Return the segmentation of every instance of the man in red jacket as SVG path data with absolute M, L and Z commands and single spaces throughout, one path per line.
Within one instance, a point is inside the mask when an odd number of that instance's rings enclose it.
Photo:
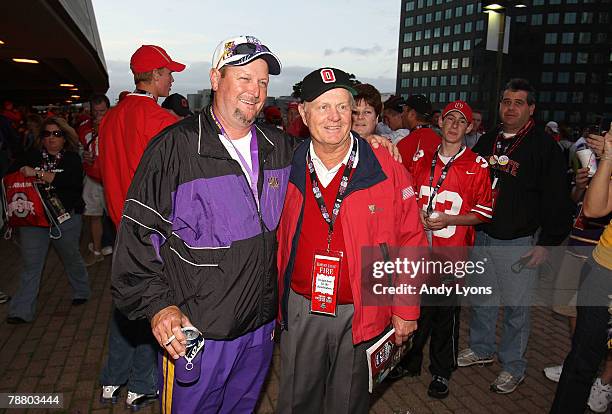
M 143 153 L 150 140 L 165 128 L 177 122 L 178 118 L 158 105 L 157 98 L 168 96 L 173 82 L 172 72 L 179 72 L 186 68 L 183 64 L 173 61 L 163 48 L 157 46 L 143 45 L 131 57 L 130 65 L 137 89 L 123 98 L 116 107 L 112 108 L 103 119 L 99 129 L 99 158 L 108 213 L 115 225 L 119 225 L 127 192 Z M 108 359 L 102 370 L 100 380 L 102 387 L 101 402 L 106 403 L 117 403 L 120 387 L 127 383 L 128 390 L 126 404 L 134 410 L 151 403 L 157 398 L 157 355 L 156 346 L 147 320 L 130 321 L 114 308 L 110 331 Z
M 281 338 L 281 374 L 278 411 L 298 413 L 326 412 L 341 413 L 367 413 L 369 404 L 368 381 L 368 365 L 365 351 L 389 325 L 395 328 L 396 341 L 399 345 L 414 332 L 419 314 L 419 306 L 393 306 L 389 303 L 366 307 L 362 295 L 362 246 L 423 246 L 427 244 L 410 179 L 403 166 L 391 158 L 386 149 L 373 149 L 362 138 L 350 131 L 352 110 L 355 106 L 348 74 L 335 68 L 321 68 L 306 76 L 303 82 L 302 99 L 299 110 L 312 138 L 305 140 L 295 152 L 283 212 L 278 230 L 279 291 L 281 296 L 280 317 L 283 330 Z

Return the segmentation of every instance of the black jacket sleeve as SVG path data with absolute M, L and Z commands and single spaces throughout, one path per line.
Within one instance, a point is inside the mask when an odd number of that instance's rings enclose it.
M 173 294 L 165 274 L 165 268 L 160 252 L 161 247 L 172 234 L 172 224 L 169 220 L 171 213 L 171 194 L 176 188 L 179 170 L 179 160 L 175 152 L 169 148 L 174 137 L 169 133 L 152 140 L 144 153 L 129 188 L 118 233 L 112 268 L 112 293 L 116 306 L 130 319 L 152 318 L 160 310 L 174 303 Z
M 52 182 L 53 186 L 59 189 L 75 189 L 80 190 L 82 189 L 83 175 L 83 170 L 81 160 L 77 153 L 66 151 L 61 162 L 61 166 L 63 171 L 54 173 L 56 174 Z

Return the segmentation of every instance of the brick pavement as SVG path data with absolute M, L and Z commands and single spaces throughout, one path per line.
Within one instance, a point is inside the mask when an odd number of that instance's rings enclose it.
M 85 306 L 71 307 L 71 291 L 56 253 L 51 249 L 44 272 L 38 303 L 38 317 L 33 324 L 17 326 L 5 324 L 7 305 L 0 305 L 0 392 L 60 392 L 64 394 L 64 413 L 127 413 L 122 404 L 105 408 L 98 401 L 99 388 L 97 379 L 107 346 L 107 333 L 111 304 L 109 289 L 110 259 L 89 268 L 93 297 Z M 497 395 L 487 390 L 501 368 L 498 363 L 485 367 L 472 367 L 459 369 L 452 378 L 450 396 L 441 402 L 427 397 L 426 391 L 430 378 L 428 372 L 417 378 L 404 379 L 391 384 L 386 384 L 373 395 L 371 413 L 496 413 L 545 413 L 550 406 L 556 386 L 542 375 L 542 367 L 560 363 L 568 351 L 569 342 L 564 321 L 556 318 L 545 308 L 535 308 L 532 314 L 532 332 L 527 355 L 529 362 L 526 381 L 512 395 Z M 0 289 L 10 294 L 14 293 L 17 287 L 20 264 L 19 250 L 13 243 L 0 240 Z M 277 402 L 279 374 L 279 355 L 276 349 L 272 367 L 257 409 L 258 413 L 273 413 Z M 462 314 L 461 347 L 465 345 L 467 329 L 465 310 Z M 156 405 L 139 411 L 144 414 L 160 412 Z M 40 414 L 43 410 L 29 410 Z

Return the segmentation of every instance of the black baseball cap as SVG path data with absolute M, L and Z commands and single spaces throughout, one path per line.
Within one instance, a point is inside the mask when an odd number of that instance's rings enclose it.
M 428 116 L 432 114 L 433 110 L 432 104 L 428 98 L 424 95 L 410 95 L 405 101 L 405 105 L 414 110 L 418 113 L 422 115 Z
M 343 88 L 349 91 L 353 96 L 358 94 L 357 92 L 353 87 L 349 77 L 349 74 L 339 69 L 326 67 L 318 69 L 312 72 L 305 77 L 302 82 L 302 90 L 301 97 L 303 101 L 310 102 L 314 100 L 322 94 L 332 89 L 339 88 Z
M 161 106 L 166 109 L 172 110 L 174 112 L 178 115 L 184 117 L 191 115 L 193 115 L 189 107 L 188 101 L 185 97 L 177 93 L 175 93 L 168 96 L 164 101 Z
M 384 102 L 384 109 L 390 109 L 394 111 L 399 113 L 403 112 L 403 109 L 406 104 L 405 100 L 399 96 L 392 96 Z

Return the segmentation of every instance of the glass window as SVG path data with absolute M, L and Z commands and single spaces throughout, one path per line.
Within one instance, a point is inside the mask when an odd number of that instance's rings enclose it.
M 599 23 L 602 24 L 607 24 L 609 21 L 609 13 L 600 13 L 598 14 L 599 18 Z
M 570 76 L 569 72 L 558 72 L 557 77 L 557 82 L 560 83 L 564 84 L 569 83 L 569 80 Z
M 438 54 L 439 52 L 439 44 L 434 44 L 432 48 L 432 54 Z
M 459 99 L 464 100 L 462 101 L 467 101 L 467 92 L 463 91 L 459 93 Z
M 549 13 L 547 16 L 547 24 L 558 24 L 559 22 L 559 13 Z
M 581 15 L 580 23 L 583 24 L 588 24 L 593 23 L 593 13 L 589 12 L 582 12 Z
M 536 6 L 544 5 L 544 0 L 533 0 L 533 5 Z
M 410 27 L 414 25 L 414 19 L 411 15 L 411 17 L 407 17 L 405 20 L 405 27 Z
M 484 20 L 478 20 L 476 23 L 476 29 L 477 31 L 481 31 L 484 30 Z
M 424 0 L 418 0 L 417 8 L 418 7 L 420 9 L 424 7 Z
M 426 39 L 430 39 L 431 37 L 431 31 L 432 30 L 428 29 L 426 30 L 425 30 L 424 34 L 424 38 Z
M 549 1 L 550 5 L 557 5 L 561 4 L 561 0 L 551 0 Z
M 472 22 L 466 22 L 464 28 L 464 32 L 467 33 L 471 33 L 472 31 Z
M 557 110 L 555 111 L 554 112 L 554 117 L 553 115 L 552 119 L 560 120 L 564 121 L 565 120 L 565 116 L 566 112 L 561 110 Z
M 542 83 L 552 83 L 553 81 L 553 72 L 543 72 L 541 78 Z
M 541 14 L 535 14 L 531 16 L 531 24 L 534 25 L 542 25 L 543 21 L 543 15 Z
M 442 48 L 442 52 L 445 53 L 449 52 L 450 50 L 450 43 L 446 42 L 447 43 L 443 43 Z
M 459 6 L 455 8 L 455 17 L 461 17 L 463 14 L 463 10 L 462 6 Z
M 463 57 L 462 60 L 462 64 L 461 62 L 462 68 L 466 68 L 469 67 L 470 62 L 470 58 L 468 57 Z
M 589 32 L 580 32 L 578 36 L 578 42 L 581 44 L 590 44 L 591 40 L 591 33 Z
M 439 95 L 439 102 L 444 103 L 446 102 L 446 92 L 440 92 Z
M 415 2 L 413 1 L 408 1 L 406 4 L 406 11 L 413 11 L 415 8 Z
M 453 46 L 452 48 L 453 52 L 461 51 L 460 50 L 461 42 L 459 41 L 455 41 L 453 42 Z
M 412 55 L 412 48 L 404 48 L 403 51 L 403 57 L 406 58 L 411 57 Z
M 434 28 L 434 38 L 439 38 L 441 35 L 441 29 L 439 27 L 435 27 L 437 28 Z
M 579 84 L 585 84 L 586 82 L 586 73 L 584 72 L 576 72 L 574 75 L 574 83 Z
M 423 87 L 427 87 L 428 85 L 428 79 L 427 77 L 423 77 L 421 80 L 421 86 Z
M 454 92 L 450 92 L 448 95 L 449 102 L 455 101 L 456 99 L 456 93 Z
M 415 58 L 416 56 L 420 56 L 421 54 L 421 48 L 422 47 L 418 46 L 414 48 L 414 54 Z
M 470 15 L 473 14 L 474 10 L 474 5 L 472 4 L 468 4 L 466 7 L 466 15 Z
M 435 76 L 432 76 L 430 79 L 430 84 L 432 87 L 437 86 L 437 79 L 439 79 Z
M 413 72 L 419 72 L 420 70 L 420 63 L 418 62 L 414 62 L 413 67 Z
M 607 34 L 605 33 L 597 33 L 597 38 L 596 43 L 601 44 L 606 43 L 607 39 Z
M 527 16 L 525 15 L 519 15 L 521 16 L 516 16 L 515 21 L 521 23 L 527 23 Z
M 427 13 L 425 16 L 425 22 L 427 23 L 431 23 L 433 18 L 432 13 Z
M 559 63 L 562 64 L 570 64 L 572 60 L 572 53 L 566 52 L 562 52 L 561 54 L 560 52 Z
M 411 63 L 404 63 L 406 64 L 402 64 L 402 72 L 406 73 L 411 71 Z
M 444 29 L 444 36 L 449 36 L 451 33 L 451 27 L 449 26 L 445 26 Z
M 442 11 L 439 11 L 435 12 L 435 21 L 441 21 L 442 19 Z
M 474 102 L 478 102 L 478 92 L 471 92 L 470 97 L 471 95 L 471 101 Z
M 417 31 L 416 33 L 415 31 L 415 40 L 418 41 L 422 39 L 422 33 L 421 31 Z
M 444 70 L 448 69 L 448 61 L 447 59 L 443 59 L 441 62 L 441 69 Z
M 463 41 L 463 50 L 470 50 L 471 46 L 471 40 L 469 39 L 467 39 Z
M 563 33 L 562 36 L 562 44 L 572 44 L 574 41 L 574 33 Z
M 436 60 L 431 62 L 431 70 L 438 70 L 438 61 Z
M 551 101 L 551 99 L 552 95 L 550 91 L 543 91 L 539 93 L 538 101 L 542 103 L 547 103 Z
M 474 40 L 474 46 L 476 46 L 480 44 L 481 44 L 483 39 L 479 37 L 475 39 Z
M 479 75 L 472 75 L 472 84 L 478 84 L 479 82 Z
M 415 87 L 419 87 L 419 83 L 420 79 L 418 78 L 413 78 L 412 81 L 412 86 Z
M 469 75 L 461 75 L 461 85 L 468 85 L 469 81 Z
M 583 92 L 572 92 L 572 100 L 571 98 L 572 103 L 582 103 L 584 98 L 584 96 Z
M 577 19 L 577 15 L 575 12 L 571 12 L 569 13 L 565 13 L 564 16 L 564 24 L 575 24 Z
M 427 0 L 427 7 L 431 7 L 433 4 L 433 0 Z
M 417 25 L 422 25 L 423 23 L 423 15 L 419 15 L 418 17 L 417 15 L 416 21 Z
M 409 33 L 404 33 L 404 42 L 412 42 L 413 38 L 413 33 L 411 32 L 407 32 Z
M 545 44 L 556 44 L 558 36 L 557 33 L 546 33 L 545 38 Z
M 431 92 L 429 95 L 430 102 L 435 103 L 436 101 L 436 94 L 435 92 Z
M 422 71 L 428 71 L 429 69 L 429 61 L 426 61 L 422 62 Z M 422 85 L 425 86 L 427 85 Z
M 410 79 L 402 79 L 401 82 L 401 86 L 402 88 L 406 88 L 410 87 Z
M 577 55 L 576 63 L 579 64 L 584 64 L 588 63 L 588 53 L 586 52 L 578 52 Z
M 459 66 L 459 59 L 457 58 L 453 58 L 451 61 L 451 68 L 453 69 L 457 69 Z
M 447 86 L 447 76 L 441 76 L 440 79 L 440 86 Z
M 423 46 L 423 55 L 429 55 L 430 53 L 430 45 L 427 45 Z
M 445 11 L 445 19 L 447 19 L 447 20 L 452 18 L 452 9 L 448 9 L 446 10 Z
M 543 63 L 546 64 L 554 64 L 555 62 L 555 53 L 551 52 L 547 52 L 543 54 Z
M 559 91 L 555 93 L 555 101 L 558 103 L 566 103 L 568 99 L 567 92 L 563 91 Z
M 454 27 L 453 34 L 458 35 L 456 34 L 461 34 L 462 24 L 455 24 Z

